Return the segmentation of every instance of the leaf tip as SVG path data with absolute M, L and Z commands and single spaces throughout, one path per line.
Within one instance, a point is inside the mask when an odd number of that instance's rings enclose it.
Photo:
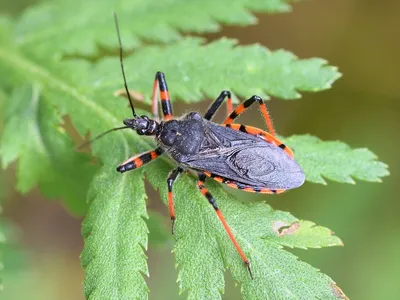
M 344 246 L 344 243 L 343 242 L 339 237 L 335 236 L 335 233 L 335 232 L 329 229 L 329 232 L 331 236 L 334 236 L 338 239 L 338 242 L 335 243 L 330 245 L 331 246 Z
M 332 282 L 330 285 L 334 296 L 339 299 L 348 299 L 348 298 L 341 289 L 341 288 L 336 285 L 336 283 Z

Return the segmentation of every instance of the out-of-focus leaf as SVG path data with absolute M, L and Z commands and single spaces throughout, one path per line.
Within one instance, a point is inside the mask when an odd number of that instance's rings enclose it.
M 149 231 L 149 241 L 150 247 L 154 245 L 155 246 L 160 246 L 165 245 L 167 241 L 171 240 L 171 232 L 169 227 L 168 229 L 165 223 L 165 218 L 157 212 L 153 211 L 150 210 L 149 212 L 148 210 L 149 218 L 146 223 Z
M 0 142 L 0 154 L 2 158 L 3 169 L 11 162 L 18 159 L 17 170 L 17 187 L 22 193 L 26 193 L 34 186 L 38 184 L 45 195 L 51 198 L 61 197 L 69 209 L 78 214 L 83 214 L 87 208 L 86 195 L 90 181 L 96 169 L 94 165 L 90 164 L 90 159 L 88 155 L 76 152 L 72 141 L 60 126 L 62 122 L 58 114 L 53 108 L 50 103 L 41 97 L 39 85 L 25 86 L 16 89 L 11 97 L 5 104 L 5 123 Z
M 124 42 L 128 48 L 143 46 L 144 40 L 159 43 L 168 43 L 182 39 L 181 32 L 188 33 L 202 33 L 220 31 L 220 24 L 241 25 L 247 25 L 256 23 L 258 19 L 250 12 L 281 12 L 288 11 L 290 7 L 287 0 L 250 1 L 246 0 L 197 0 L 187 1 L 183 0 L 161 1 L 128 0 L 108 1 L 102 1 L 88 0 L 84 1 L 74 0 L 66 2 L 52 0 L 33 6 L 27 10 L 19 21 L 16 30 L 16 34 L 19 44 L 25 47 L 47 52 L 50 47 L 53 51 L 53 56 L 62 53 L 68 53 L 95 54 L 98 45 L 116 48 L 117 43 L 112 11 L 117 13 L 121 24 L 128 24 L 120 28 L 124 38 Z

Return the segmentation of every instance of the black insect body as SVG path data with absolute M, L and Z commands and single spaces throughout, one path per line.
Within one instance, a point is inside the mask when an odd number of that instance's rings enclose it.
M 167 154 L 178 166 L 171 171 L 167 179 L 168 191 L 168 203 L 172 224 L 172 234 L 174 229 L 175 216 L 172 189 L 174 181 L 185 170 L 190 170 L 198 174 L 197 187 L 213 207 L 222 224 L 253 278 L 249 261 L 239 245 L 217 204 L 210 192 L 205 188 L 204 183 L 207 177 L 241 190 L 248 192 L 275 194 L 301 186 L 305 180 L 305 176 L 301 168 L 293 158 L 293 152 L 275 137 L 275 131 L 264 102 L 259 96 L 252 96 L 233 110 L 230 91 L 223 91 L 203 116 L 196 112 L 191 112 L 179 119 L 173 119 L 170 98 L 164 74 L 160 72 L 156 73 L 153 89 L 152 103 L 153 109 L 153 119 L 146 116 L 137 116 L 127 87 L 122 59 L 122 47 L 118 31 L 118 36 L 120 44 L 120 58 L 125 87 L 134 118 L 125 119 L 123 127 L 115 128 L 105 132 L 129 128 L 136 131 L 140 135 L 154 136 L 158 145 L 156 149 L 134 156 L 123 162 L 117 167 L 117 171 L 121 173 L 138 168 L 154 160 L 162 154 Z M 270 133 L 257 128 L 233 123 L 233 120 L 254 103 L 258 103 Z M 218 109 L 226 99 L 228 116 L 222 124 L 217 124 L 210 121 Z M 164 120 L 158 122 L 158 101 L 157 88 L 159 92 L 160 100 Z
M 203 117 L 198 112 L 191 112 L 179 119 L 172 119 L 172 109 L 165 77 L 161 71 L 156 73 L 153 91 L 153 111 L 158 112 L 157 88 L 159 88 L 164 119 L 159 122 L 156 114 L 152 120 L 146 116 L 137 117 L 132 104 L 133 118 L 124 120 L 124 128 L 130 128 L 140 135 L 154 136 L 158 145 L 156 149 L 131 157 L 116 168 L 121 173 L 138 168 L 164 154 L 168 155 L 171 159 L 177 163 L 178 167 L 171 171 L 167 179 L 168 189 L 168 201 L 173 233 L 175 216 L 172 189 L 175 179 L 185 170 L 197 171 L 198 177 L 197 186 L 213 207 L 237 250 L 251 273 L 249 262 L 232 233 L 214 198 L 204 186 L 205 179 L 209 177 L 228 186 L 250 192 L 275 194 L 301 186 L 305 180 L 305 176 L 301 168 L 293 158 L 293 152 L 275 137 L 275 132 L 264 102 L 259 96 L 253 96 L 244 102 L 231 112 L 222 125 L 209 121 L 226 98 L 229 108 L 231 101 L 230 92 L 224 90 L 211 106 Z M 253 103 L 259 103 L 262 112 L 271 133 L 266 132 L 258 128 L 232 123 L 243 111 Z
M 279 147 L 267 142 L 260 137 L 232 129 L 228 127 L 213 123 L 204 119 L 197 112 L 191 112 L 181 120 L 167 121 L 156 136 L 159 146 L 178 163 L 187 168 L 201 172 L 205 171 L 224 178 L 241 186 L 246 186 L 258 189 L 266 188 L 273 189 L 291 189 L 302 185 L 304 181 L 304 174 L 299 165 Z

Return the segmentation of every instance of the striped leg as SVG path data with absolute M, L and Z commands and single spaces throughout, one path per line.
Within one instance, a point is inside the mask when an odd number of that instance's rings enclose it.
M 159 89 L 161 105 L 163 114 L 164 120 L 168 120 L 172 119 L 173 115 L 172 110 L 172 106 L 170 100 L 170 98 L 166 81 L 164 73 L 160 72 L 157 72 L 155 76 L 154 85 L 153 83 L 152 102 L 152 110 L 154 118 L 158 119 L 158 106 L 157 87 L 157 85 Z
M 197 185 L 201 193 L 204 195 L 215 210 L 217 215 L 221 222 L 228 235 L 245 264 L 249 272 L 252 279 L 254 279 L 253 276 L 250 265 L 250 263 L 246 256 L 239 245 L 224 217 L 224 216 L 218 207 L 215 201 L 215 200 L 209 191 L 205 188 L 204 183 L 206 178 L 205 174 L 201 173 L 198 178 L 199 178 Z
M 225 184 L 230 187 L 236 189 L 242 190 L 246 192 L 256 193 L 267 194 L 279 194 L 285 192 L 285 190 L 283 189 L 270 189 L 262 187 L 257 187 L 240 183 L 224 177 L 222 177 L 216 174 L 208 172 L 204 172 L 204 174 L 208 177 L 209 177 L 218 182 Z
M 167 181 L 168 187 L 168 203 L 169 209 L 172 225 L 172 234 L 174 234 L 174 227 L 176 216 L 175 218 L 174 206 L 172 190 L 172 187 L 174 182 L 177 178 L 183 171 L 184 170 L 180 167 L 177 167 L 169 173 Z
M 223 124 L 231 124 L 233 121 L 235 119 L 249 107 L 254 103 L 257 101 L 259 103 L 261 111 L 267 125 L 269 133 L 273 136 L 275 137 L 276 136 L 274 127 L 268 112 L 267 109 L 266 105 L 264 101 L 261 97 L 255 95 L 243 102 L 237 107 L 235 109 L 228 117 L 224 122 Z
M 222 124 L 225 126 L 237 131 L 239 131 L 253 135 L 257 136 L 263 139 L 268 142 L 273 144 L 284 150 L 289 156 L 293 158 L 294 154 L 292 150 L 281 141 L 277 138 L 268 133 L 267 132 L 255 127 L 241 124 Z
M 229 115 L 232 111 L 233 110 L 232 105 L 231 93 L 228 91 L 224 90 L 212 104 L 208 109 L 204 116 L 205 119 L 210 120 L 214 115 L 221 105 L 223 101 L 227 98 L 227 114 Z
M 161 148 L 157 148 L 154 150 L 148 151 L 132 157 L 128 159 L 119 165 L 116 170 L 121 173 L 135 169 L 136 169 L 147 163 L 148 163 L 154 160 L 164 152 Z

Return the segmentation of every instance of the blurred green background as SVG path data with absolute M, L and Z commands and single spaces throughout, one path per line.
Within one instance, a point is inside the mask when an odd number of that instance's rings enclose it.
M 341 140 L 353 147 L 367 147 L 378 155 L 380 160 L 390 165 L 391 176 L 384 178 L 382 184 L 359 182 L 355 185 L 338 184 L 331 182 L 326 186 L 307 183 L 301 188 L 278 197 L 260 196 L 239 192 L 241 198 L 266 199 L 276 209 L 287 210 L 300 219 L 306 219 L 331 229 L 344 241 L 345 246 L 318 250 L 298 250 L 292 251 L 302 259 L 332 277 L 351 299 L 400 299 L 400 230 L 398 214 L 400 210 L 399 189 L 395 187 L 400 178 L 399 168 L 400 96 L 399 70 L 400 64 L 400 1 L 341 0 L 331 1 L 314 0 L 295 3 L 292 14 L 258 15 L 259 23 L 251 28 L 225 27 L 222 32 L 206 36 L 211 40 L 223 36 L 237 38 L 241 44 L 260 43 L 273 50 L 283 48 L 291 51 L 302 58 L 319 56 L 326 59 L 343 73 L 343 77 L 336 82 L 331 90 L 314 94 L 307 94 L 299 101 L 273 101 L 268 105 L 279 133 L 285 136 L 293 134 L 310 133 L 326 140 Z M 83 299 L 81 288 L 84 273 L 80 266 L 79 256 L 82 248 L 80 229 L 81 220 L 70 216 L 58 202 L 43 200 L 38 190 L 21 197 L 13 188 L 15 170 L 11 168 L 0 176 L 4 218 L 12 223 L 15 233 L 13 249 L 7 251 L 5 259 L 4 283 L 5 289 L 0 299 Z M 177 276 L 171 252 L 173 239 L 169 237 L 165 245 L 151 245 L 148 253 L 151 278 L 147 279 L 151 291 L 149 299 L 185 299 L 185 295 L 178 297 Z M 0 2 L 0 11 L 17 14 L 26 1 Z M 235 287 L 227 271 L 228 280 L 224 299 L 240 299 L 239 287 Z M 167 210 L 161 203 L 156 193 L 151 191 L 149 206 L 167 216 Z M 242 122 L 262 126 L 261 122 L 254 124 L 251 118 L 257 113 L 253 111 L 243 116 Z M 185 111 L 189 107 L 175 102 L 176 115 Z M 194 108 L 204 110 L 210 102 L 204 102 Z M 168 218 L 164 217 L 166 231 L 169 227 Z

